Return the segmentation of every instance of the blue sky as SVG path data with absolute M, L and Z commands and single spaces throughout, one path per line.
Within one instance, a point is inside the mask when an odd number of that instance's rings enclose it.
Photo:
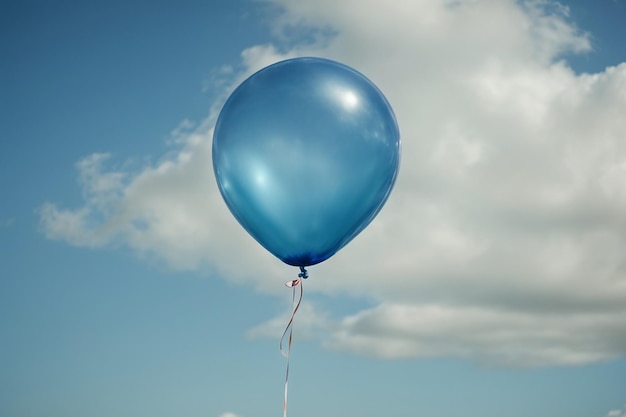
M 0 40 L 0 416 L 103 416 L 260 417 L 281 414 L 285 363 L 277 348 L 292 296 L 282 285 L 298 272 L 270 256 L 240 229 L 218 195 L 210 162 L 211 128 L 226 94 L 253 71 L 288 56 L 315 55 L 339 60 L 360 70 L 383 90 L 397 114 L 403 141 L 401 172 L 390 200 L 370 227 L 327 262 L 311 268 L 302 311 L 297 317 L 290 380 L 290 416 L 344 416 L 617 417 L 626 416 L 626 279 L 624 273 L 625 234 L 626 106 L 626 3 L 619 0 L 555 2 L 473 1 L 301 1 L 235 2 L 24 2 L 2 3 Z

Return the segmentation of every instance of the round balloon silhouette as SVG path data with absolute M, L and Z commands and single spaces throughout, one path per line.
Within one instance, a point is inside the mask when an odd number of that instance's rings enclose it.
M 394 113 L 381 91 L 363 75 L 348 66 L 330 60 L 310 57 L 285 60 L 261 69 L 239 85 L 225 102 L 216 123 L 213 139 L 213 165 L 220 192 L 233 215 L 252 237 L 270 252 L 287 264 L 303 267 L 319 263 L 329 258 L 350 241 L 372 221 L 387 200 L 397 175 L 400 156 L 400 136 Z

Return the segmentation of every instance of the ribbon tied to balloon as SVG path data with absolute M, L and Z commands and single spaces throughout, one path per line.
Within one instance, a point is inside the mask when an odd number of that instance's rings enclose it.
M 245 80 L 233 91 L 221 110 L 214 130 L 212 154 L 214 170 L 220 192 L 233 215 L 248 233 L 262 246 L 286 264 L 300 267 L 300 278 L 308 278 L 305 267 L 325 261 L 348 243 L 372 221 L 387 200 L 397 176 L 400 157 L 400 139 L 398 126 L 392 108 L 380 90 L 361 73 L 341 63 L 321 58 L 306 57 L 285 60 L 263 68 Z M 303 285 L 299 279 L 287 283 L 294 288 Z M 294 306 L 289 328 L 300 300 Z

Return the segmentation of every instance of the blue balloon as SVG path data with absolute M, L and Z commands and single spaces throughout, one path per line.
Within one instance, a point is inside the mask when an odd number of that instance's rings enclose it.
M 331 60 L 316 58 L 296 58 L 273 64 L 255 73 L 237 87 L 223 106 L 217 121 L 213 138 L 213 165 L 220 192 L 231 212 L 248 233 L 270 252 L 287 264 L 303 267 L 319 263 L 329 258 L 350 241 L 373 220 L 389 196 L 397 175 L 400 156 L 400 140 L 398 127 L 391 107 L 379 89 L 364 76 L 352 68 Z

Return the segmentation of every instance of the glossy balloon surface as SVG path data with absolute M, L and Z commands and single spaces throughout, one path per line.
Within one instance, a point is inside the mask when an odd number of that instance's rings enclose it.
M 242 83 L 229 97 L 219 115 L 213 138 L 213 164 L 220 191 L 230 210 L 243 227 L 265 248 L 287 264 L 298 266 L 308 266 L 324 261 L 344 246 L 371 222 L 386 201 L 397 175 L 400 155 L 399 131 L 392 109 L 378 88 L 354 69 L 333 61 L 317 58 L 298 58 L 280 62 L 260 70 Z

